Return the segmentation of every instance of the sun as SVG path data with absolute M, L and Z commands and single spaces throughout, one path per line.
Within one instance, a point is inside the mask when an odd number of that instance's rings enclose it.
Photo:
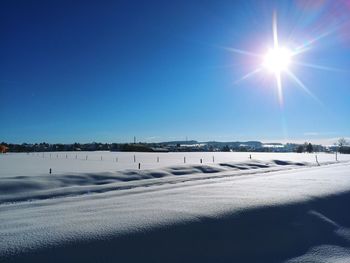
M 289 49 L 285 48 L 281 48 L 277 47 L 278 48 L 271 49 L 268 51 L 264 57 L 263 65 L 269 72 L 273 73 L 278 74 L 282 71 L 288 70 L 288 68 L 291 62 L 292 53 Z
M 283 88 L 282 81 L 285 75 L 286 76 L 295 83 L 295 84 L 319 103 L 323 104 L 306 86 L 293 72 L 290 68 L 291 64 L 295 68 L 295 65 L 330 71 L 339 71 L 336 69 L 314 64 L 306 63 L 300 60 L 300 54 L 301 54 L 309 50 L 311 44 L 328 35 L 329 34 L 321 34 L 320 36 L 313 39 L 300 46 L 296 46 L 289 42 L 280 42 L 280 40 L 277 29 L 277 13 L 274 11 L 272 19 L 272 41 L 270 43 L 270 48 L 267 52 L 262 54 L 235 48 L 224 48 L 232 52 L 251 57 L 258 58 L 258 66 L 235 82 L 236 84 L 242 81 L 261 73 L 268 73 L 276 82 L 276 89 L 280 106 L 283 106 Z M 289 47 L 294 47 L 291 49 L 287 48 Z

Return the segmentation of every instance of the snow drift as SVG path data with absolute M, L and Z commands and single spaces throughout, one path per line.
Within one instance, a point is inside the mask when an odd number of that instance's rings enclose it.
M 115 190 L 123 190 L 138 187 L 173 183 L 180 182 L 198 180 L 210 179 L 251 174 L 255 173 L 253 170 L 259 169 L 259 172 L 269 172 L 307 166 L 312 166 L 312 164 L 296 162 L 274 160 L 269 162 L 255 161 L 251 161 L 243 163 L 222 163 L 215 165 L 185 165 L 168 167 L 156 170 L 128 170 L 111 172 L 89 173 L 57 174 L 53 175 L 49 174 L 34 176 L 15 176 L 8 177 L 4 176 L 0 178 L 0 203 L 24 201 L 85 194 L 98 193 Z M 163 177 L 166 180 L 155 180 Z
M 290 161 L 253 161 L 198 165 L 179 165 L 143 171 L 129 170 L 101 173 L 63 174 L 32 176 L 0 176 L 0 262 L 290 262 L 350 262 L 350 213 L 347 208 L 350 201 L 350 162 L 317 165 Z

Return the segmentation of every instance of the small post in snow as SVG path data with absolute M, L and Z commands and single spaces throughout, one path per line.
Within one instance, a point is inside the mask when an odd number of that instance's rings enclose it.
M 50 167 L 49 172 L 49 174 L 52 174 L 52 169 Z
M 140 171 L 141 165 L 141 163 L 138 163 L 138 168 Z
M 337 154 L 337 150 L 335 153 L 335 157 L 336 161 L 338 161 Z
M 136 156 L 135 155 L 133 156 L 134 162 L 136 162 Z
M 320 165 L 318 161 L 317 155 L 315 155 L 316 162 L 319 167 Z
M 186 157 L 184 157 L 184 163 L 186 163 Z
M 201 157 L 200 161 L 201 165 L 203 161 Z
M 88 159 L 88 155 L 86 155 L 86 161 Z
M 213 164 L 215 161 L 214 156 L 212 156 Z
M 116 157 L 116 162 L 118 162 L 118 157 Z
M 103 158 L 101 155 L 101 160 L 102 162 Z
M 252 158 L 250 153 L 249 159 L 251 160 Z

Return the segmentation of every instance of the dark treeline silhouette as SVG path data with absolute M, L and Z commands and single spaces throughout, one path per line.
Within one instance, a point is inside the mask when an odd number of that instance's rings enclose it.
M 349 142 L 344 138 L 340 138 L 337 143 L 338 147 L 338 151 L 341 153 L 343 153 L 350 154 L 350 149 Z
M 346 154 L 350 154 L 350 146 L 343 146 L 339 148 L 339 152 L 342 153 Z
M 315 152 L 319 152 L 328 151 L 324 149 L 326 148 L 320 145 L 314 145 L 310 143 L 305 142 L 304 144 L 300 145 L 299 145 L 295 148 L 295 152 L 300 153 L 306 152 L 310 153 Z M 332 151 L 336 151 L 336 148 L 338 147 L 333 147 Z
M 305 152 L 333 152 L 337 151 L 341 153 L 350 153 L 350 147 L 343 144 L 331 147 L 325 147 L 321 145 L 312 145 L 311 143 L 297 144 L 289 143 L 285 144 L 277 143 L 272 143 L 264 144 L 258 141 L 236 142 L 217 142 L 213 141 L 205 142 L 192 141 L 180 141 L 153 143 L 102 143 L 98 142 L 86 143 L 80 143 L 64 144 L 60 143 L 52 144 L 44 142 L 31 144 L 27 143 L 17 144 L 1 142 L 2 152 L 49 152 L 72 151 L 109 151 L 132 152 L 193 152 L 197 151 L 210 152 L 215 152 L 219 151 L 228 152 L 296 152 L 300 153 Z
M 41 143 L 29 144 L 28 143 L 16 144 L 2 142 L 0 145 L 2 146 L 1 149 L 4 149 L 3 152 L 11 152 L 49 152 L 72 151 L 118 151 L 133 152 L 131 151 L 140 152 L 148 152 L 163 151 L 167 151 L 166 149 L 160 148 L 158 144 L 135 143 L 131 144 L 121 143 L 97 143 L 97 142 L 81 144 L 82 143 L 64 144 L 59 143 L 57 144 L 50 144 L 45 142 Z

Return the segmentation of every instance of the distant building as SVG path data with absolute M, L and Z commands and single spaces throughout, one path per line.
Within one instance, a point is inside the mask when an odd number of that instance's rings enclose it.
M 0 153 L 6 153 L 8 151 L 8 147 L 3 145 L 0 145 Z

